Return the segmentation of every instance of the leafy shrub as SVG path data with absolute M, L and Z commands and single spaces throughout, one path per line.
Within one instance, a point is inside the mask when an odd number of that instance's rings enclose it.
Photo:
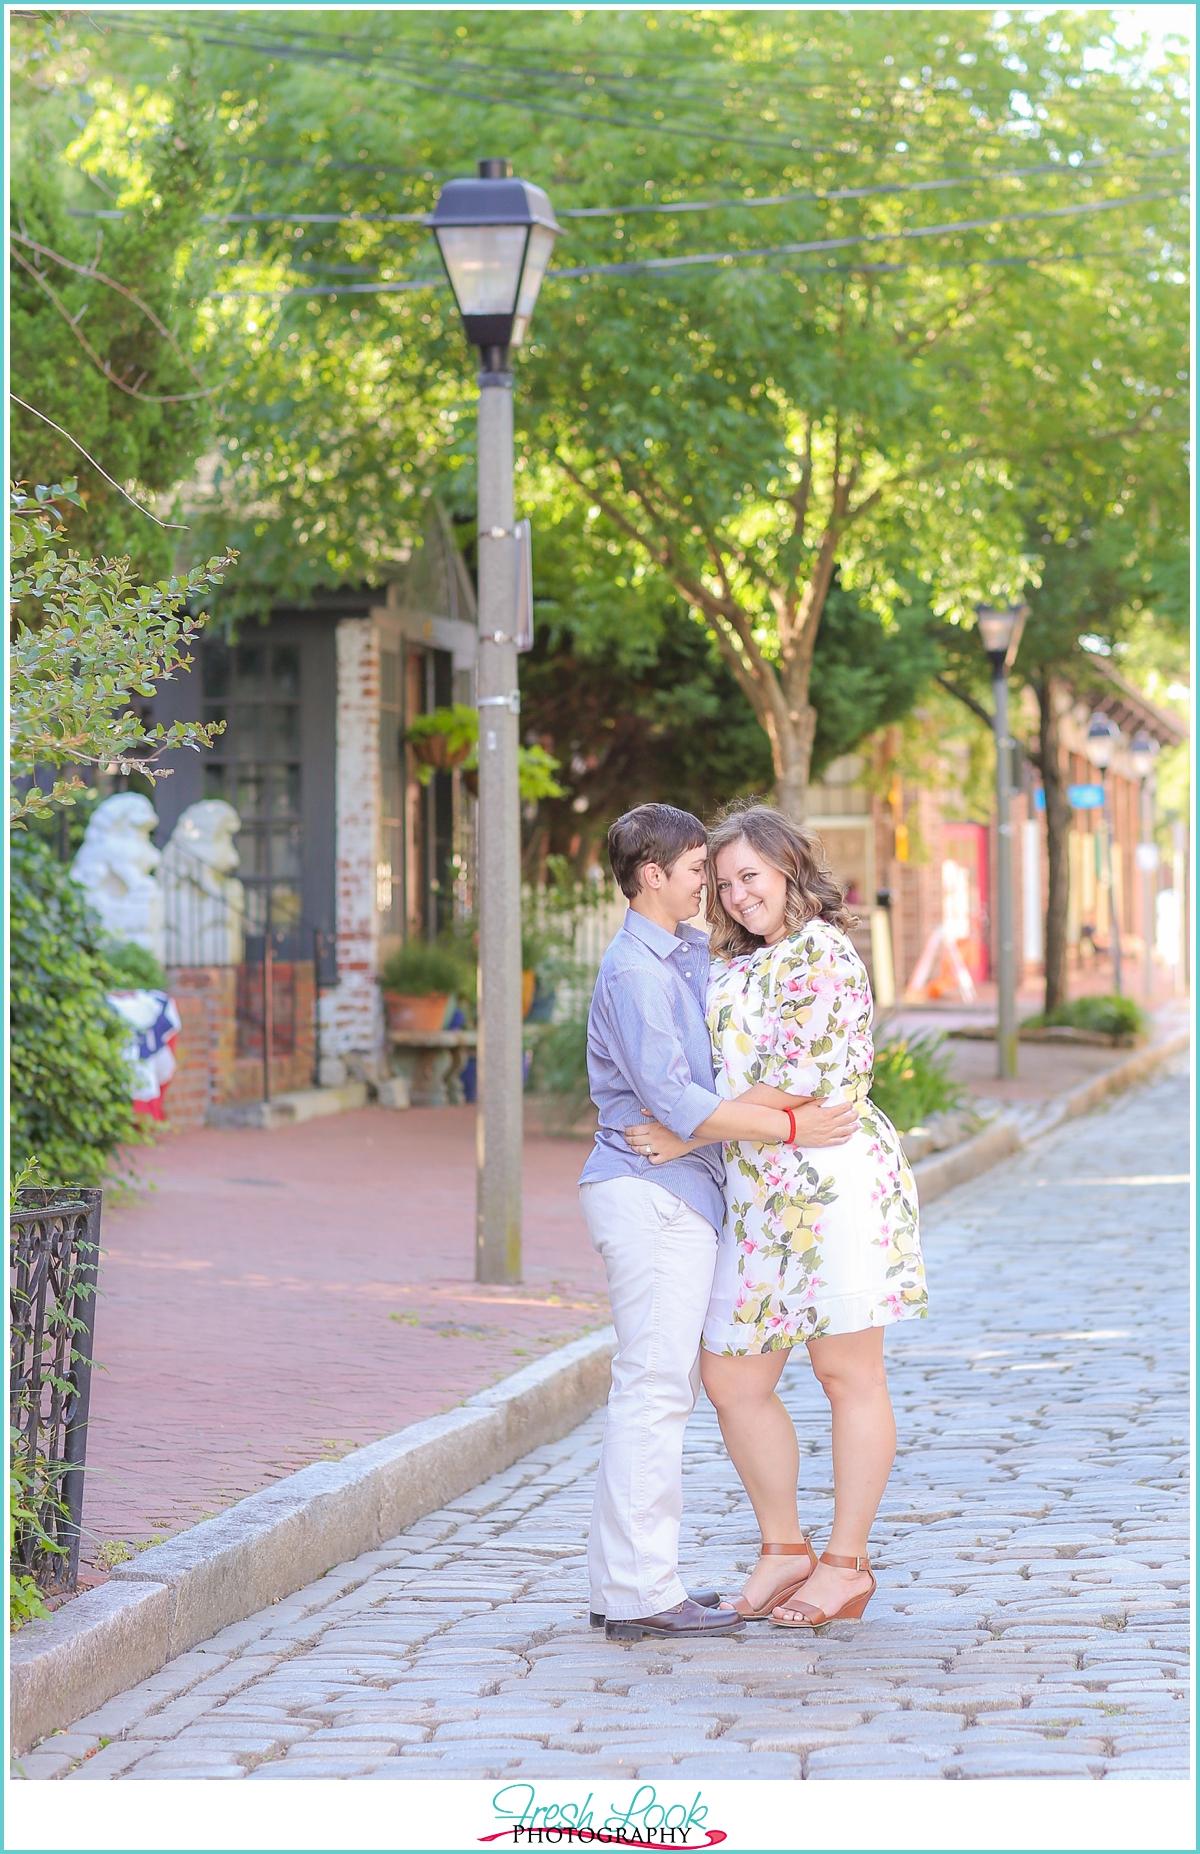
M 17 833 L 11 848 L 11 998 L 10 1031 L 11 1148 L 14 1169 L 36 1157 L 48 1184 L 102 1184 L 119 1145 L 147 1139 L 130 1102 L 130 1070 L 122 1053 L 129 1032 L 104 999 L 116 981 L 98 922 L 86 907 L 82 893 L 43 843 Z
M 964 1088 L 950 1075 L 950 1053 L 942 1054 L 943 1037 L 922 1036 L 891 1041 L 876 1050 L 871 1095 L 876 1105 L 902 1135 L 919 1126 L 932 1114 L 957 1108 L 964 1101 Z
M 1041 1015 L 1024 1020 L 1021 1028 L 1064 1027 L 1116 1037 L 1135 1037 L 1145 1033 L 1148 1026 L 1146 1014 L 1134 999 L 1114 994 L 1084 997 L 1066 1003 L 1048 1016 Z
M 571 1127 L 587 1106 L 590 1098 L 587 1064 L 587 1019 L 585 1011 L 549 1026 L 540 1034 L 533 1051 L 529 1083 L 530 1090 L 553 1101 L 553 1120 L 558 1126 Z
M 107 942 L 104 951 L 106 960 L 114 976 L 113 989 L 154 990 L 165 990 L 167 984 L 165 970 L 151 952 L 133 942 Z
M 410 996 L 427 996 L 459 993 L 470 981 L 469 971 L 461 954 L 454 946 L 408 939 L 386 962 L 380 975 L 384 990 Z
M 206 620 L 194 609 L 198 595 L 215 587 L 234 556 L 227 554 L 185 576 L 138 587 L 128 559 L 84 559 L 70 547 L 60 552 L 61 504 L 83 505 L 72 481 L 35 489 L 31 498 L 16 484 L 10 490 L 11 577 L 10 770 L 16 784 L 10 792 L 10 817 L 22 825 L 72 803 L 86 790 L 76 768 L 89 764 L 154 778 L 151 768 L 164 752 L 179 746 L 208 747 L 224 725 L 177 722 L 147 725 L 134 698 L 151 695 L 155 685 L 193 662 L 186 648 Z M 55 774 L 48 792 L 32 782 L 37 772 Z
M 29 1620 L 47 1617 L 49 1613 L 35 1578 L 21 1563 L 19 1555 L 19 1536 L 23 1530 L 34 1528 L 39 1541 L 51 1550 L 58 1549 L 45 1533 L 39 1514 L 39 1501 L 27 1455 L 21 1447 L 20 1430 L 10 1423 L 10 1480 L 8 1513 L 9 1629 L 14 1632 Z

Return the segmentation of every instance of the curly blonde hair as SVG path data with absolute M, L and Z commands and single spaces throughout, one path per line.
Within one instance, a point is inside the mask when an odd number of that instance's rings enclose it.
M 752 952 L 764 942 L 731 917 L 717 896 L 716 858 L 723 849 L 743 839 L 768 863 L 787 878 L 785 923 L 789 933 L 798 931 L 815 918 L 847 931 L 857 920 L 844 906 L 844 890 L 833 878 L 818 840 L 771 806 L 754 800 L 729 807 L 709 826 L 707 916 L 710 926 L 710 946 L 714 956 L 729 959 Z

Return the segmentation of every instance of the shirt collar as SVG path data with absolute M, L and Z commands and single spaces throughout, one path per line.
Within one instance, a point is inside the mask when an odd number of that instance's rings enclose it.
M 703 942 L 707 945 L 706 936 L 682 922 L 674 935 L 630 908 L 624 920 L 624 929 L 647 946 L 661 958 L 666 959 L 681 946 Z

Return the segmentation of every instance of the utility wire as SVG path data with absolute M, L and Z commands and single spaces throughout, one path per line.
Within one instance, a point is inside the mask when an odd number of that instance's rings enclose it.
M 966 257 L 945 260 L 844 264 L 809 265 L 796 268 L 823 276 L 835 274 L 895 274 L 915 269 L 942 270 L 972 268 L 1035 266 L 1065 263 L 1086 263 L 1129 258 L 1129 247 L 1116 250 L 1104 248 L 1081 252 L 1043 253 L 986 258 Z M 272 298 L 287 300 L 294 296 L 339 295 L 364 287 L 353 285 L 273 290 L 252 289 L 215 292 L 206 300 L 264 300 Z M 449 287 L 445 278 L 404 281 L 392 287 L 398 291 L 445 289 Z M 369 286 L 378 294 L 378 286 Z
M 556 209 L 560 218 L 616 218 L 638 215 L 670 215 L 711 210 L 754 209 L 805 203 L 834 202 L 876 196 L 899 195 L 978 185 L 987 182 L 1050 174 L 1067 176 L 1112 167 L 1111 159 L 1077 163 L 1051 162 L 1025 167 L 980 171 L 967 176 L 771 196 L 588 207 Z M 382 212 L 309 213 L 276 211 L 201 214 L 201 224 L 425 224 L 427 212 L 397 214 Z M 126 216 L 120 209 L 84 209 L 68 209 L 70 216 L 112 219 Z M 1191 152 L 1186 146 L 1136 155 L 1148 161 L 1187 156 Z
M 751 136 L 698 126 L 670 124 L 607 112 L 580 111 L 537 98 L 480 92 L 425 81 L 405 73 L 374 71 L 356 55 L 331 48 L 309 51 L 284 43 L 266 44 L 242 38 L 225 38 L 212 33 L 188 32 L 166 25 L 155 26 L 153 34 L 128 25 L 115 24 L 108 29 L 122 31 L 144 38 L 161 35 L 259 53 L 268 57 L 282 57 L 309 64 L 332 61 L 355 65 L 365 78 L 395 83 L 449 98 L 472 100 L 531 114 L 552 115 L 584 123 L 593 128 L 609 125 L 630 127 L 647 134 L 663 134 L 724 144 L 764 148 L 776 153 L 831 154 L 842 151 L 782 139 Z
M 161 521 L 142 505 L 117 482 L 109 476 L 98 463 L 71 434 L 37 408 L 27 403 L 10 390 L 9 396 L 12 401 L 53 429 L 67 440 L 99 473 L 104 479 L 138 510 L 161 528 L 188 532 L 186 525 Z
M 1166 189 L 1066 207 L 1035 210 L 980 219 L 764 247 L 633 260 L 627 262 L 553 269 L 546 272 L 547 281 L 576 279 L 598 275 L 621 275 L 698 265 L 731 264 L 750 258 L 808 254 L 860 245 L 939 236 L 987 229 L 994 226 L 1072 216 L 1084 216 L 1125 206 L 1178 197 L 1181 190 Z M 305 287 L 280 291 L 217 292 L 219 296 L 318 295 L 351 293 L 386 294 L 449 287 L 444 277 L 374 283 Z
M 594 123 L 610 122 L 649 133 L 665 133 L 797 152 L 806 146 L 796 139 L 787 141 L 728 134 L 689 125 L 675 125 L 606 113 L 574 110 L 527 95 L 496 95 L 431 83 L 406 75 L 395 75 L 394 80 L 427 91 Z M 386 75 L 370 68 L 374 65 L 427 67 L 427 60 L 375 45 L 365 54 L 327 44 L 305 47 L 296 44 L 296 35 L 319 39 L 321 35 L 294 28 L 292 39 L 267 45 L 239 36 L 227 39 L 208 32 L 190 35 L 206 43 L 250 50 L 311 63 L 323 59 L 352 64 L 371 79 Z M 520 77 L 531 75 L 552 81 L 577 83 L 588 74 L 529 72 L 523 68 L 493 63 L 485 65 L 460 59 L 447 61 L 453 71 L 491 70 Z M 834 74 L 806 88 L 835 87 L 838 77 Z M 121 22 L 112 29 L 150 36 L 132 25 Z M 608 76 L 601 81 L 618 88 L 631 82 Z M 186 37 L 160 25 L 155 30 L 167 36 Z M 809 146 L 807 152 L 835 152 Z M 936 85 L 922 85 L 922 89 L 937 91 Z
M 622 263 L 563 268 L 547 272 L 547 276 L 564 279 L 601 274 L 627 274 L 643 270 L 661 270 L 697 264 L 728 263 L 751 257 L 807 253 L 896 240 L 921 238 L 986 229 L 991 226 L 1069 216 L 1080 216 L 1132 204 L 1176 197 L 1178 190 L 1171 189 L 1121 197 L 1090 203 L 1022 212 L 936 226 L 903 228 L 898 230 L 715 253 L 692 254 L 635 260 Z

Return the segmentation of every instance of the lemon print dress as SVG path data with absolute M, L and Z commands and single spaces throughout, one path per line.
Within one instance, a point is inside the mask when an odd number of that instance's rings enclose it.
M 845 933 L 818 919 L 775 945 L 712 967 L 707 1006 L 717 1090 L 726 1100 L 761 1082 L 796 1095 L 852 1101 L 859 1111 L 860 1128 L 844 1146 L 809 1149 L 736 1142 L 726 1144 L 726 1217 L 703 1342 L 705 1349 L 727 1355 L 755 1354 L 925 1315 L 927 1303 L 915 1184 L 895 1129 L 869 1098 L 873 1067 L 872 1002 L 867 972 Z

